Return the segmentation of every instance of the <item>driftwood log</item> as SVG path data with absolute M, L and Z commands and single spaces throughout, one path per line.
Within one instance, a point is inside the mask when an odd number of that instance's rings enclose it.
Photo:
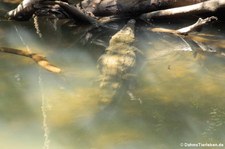
M 62 13 L 66 18 L 77 20 L 75 21 L 80 21 L 95 25 L 98 24 L 98 20 L 103 17 L 115 16 L 121 18 L 127 17 L 128 18 L 140 18 L 146 20 L 152 18 L 160 17 L 165 16 L 172 16 L 180 14 L 205 12 L 218 10 L 217 9 L 225 6 L 225 0 L 183 0 L 182 3 L 176 0 L 90 0 L 84 0 L 77 4 L 71 4 L 63 0 L 54 1 L 50 0 L 26 0 L 21 3 L 17 8 L 8 12 L 8 16 L 10 19 L 22 21 L 27 20 L 31 18 L 33 14 L 40 15 L 41 12 L 42 16 L 48 12 L 55 13 Z M 179 7 L 177 6 L 189 5 L 189 6 Z M 166 9 L 168 8 L 172 8 L 177 7 L 173 9 Z M 190 4 L 195 4 L 191 6 Z M 167 10 L 160 10 L 165 9 Z

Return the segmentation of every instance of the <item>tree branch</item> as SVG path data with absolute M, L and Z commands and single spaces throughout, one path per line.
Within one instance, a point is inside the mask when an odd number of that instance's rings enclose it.
M 214 16 L 210 16 L 212 17 L 208 17 L 204 19 L 200 18 L 199 18 L 197 22 L 189 26 L 176 30 L 161 28 L 153 28 L 147 29 L 154 32 L 158 32 L 169 33 L 177 35 L 187 35 L 191 32 L 194 31 L 199 28 L 206 24 L 211 22 L 214 21 L 218 20 L 218 18 Z
M 197 22 L 192 25 L 176 30 L 169 29 L 163 28 L 149 28 L 148 30 L 152 31 L 153 32 L 168 33 L 172 34 L 181 38 L 186 41 L 191 48 L 193 44 L 195 48 L 196 47 L 199 47 L 195 51 L 199 53 L 211 53 L 216 54 L 220 56 L 225 56 L 225 52 L 221 51 L 214 50 L 208 47 L 206 43 L 210 42 L 211 45 L 215 45 L 219 48 L 225 48 L 224 44 L 225 42 L 224 40 L 211 40 L 201 37 L 194 35 L 189 35 L 190 32 L 194 31 L 198 28 L 203 26 L 204 25 L 217 19 L 216 17 L 212 16 L 213 17 L 204 18 L 206 19 L 199 18 Z M 218 45 L 219 42 L 219 47 Z
M 146 20 L 153 18 L 157 18 L 162 17 L 171 16 L 187 14 L 192 14 L 208 12 L 213 12 L 217 10 L 218 8 L 225 7 L 225 0 L 207 0 L 209 1 L 202 2 L 197 4 L 186 6 L 174 8 L 163 10 L 155 11 L 148 13 L 142 14 L 140 17 L 141 19 Z
M 47 59 L 43 56 L 36 53 L 32 53 L 28 51 L 25 51 L 11 48 L 1 47 L 0 48 L 0 52 L 2 52 L 14 54 L 22 56 L 28 57 L 32 59 L 39 65 L 45 69 L 51 72 L 56 73 L 60 73 L 61 71 L 61 69 L 49 63 Z
M 214 16 L 210 17 L 209 17 L 205 19 L 199 18 L 197 22 L 194 24 L 187 27 L 182 28 L 177 30 L 177 33 L 182 34 L 188 34 L 188 33 L 193 31 L 199 28 L 200 27 L 201 27 L 206 24 L 211 22 L 214 21 L 218 20 L 218 18 Z

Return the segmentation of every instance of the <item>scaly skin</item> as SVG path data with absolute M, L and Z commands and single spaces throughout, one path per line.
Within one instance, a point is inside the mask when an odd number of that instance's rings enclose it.
M 102 102 L 107 103 L 111 102 L 112 98 L 116 95 L 121 88 L 126 86 L 127 82 L 129 79 L 130 74 L 132 74 L 132 70 L 134 69 L 136 61 L 136 53 L 137 48 L 133 46 L 132 45 L 135 40 L 134 29 L 135 24 L 135 20 L 130 20 L 121 30 L 114 35 L 112 37 L 110 40 L 109 45 L 106 49 L 106 53 L 99 58 L 98 65 L 99 70 L 101 75 L 100 76 L 100 86 L 103 90 L 103 97 Z

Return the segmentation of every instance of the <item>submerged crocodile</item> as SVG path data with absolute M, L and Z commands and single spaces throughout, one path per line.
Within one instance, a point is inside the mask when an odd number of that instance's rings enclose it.
M 134 29 L 135 25 L 135 20 L 132 19 L 128 21 L 128 22 L 123 28 L 110 38 L 109 45 L 106 49 L 106 53 L 101 56 L 98 61 L 98 68 L 100 72 L 100 88 L 102 89 L 103 93 L 103 97 L 101 101 L 101 102 L 105 103 L 109 103 L 114 97 L 118 95 L 121 90 L 127 92 L 131 89 L 130 81 L 134 75 L 134 70 L 136 62 L 136 52 L 138 49 L 132 45 L 134 43 L 135 39 Z

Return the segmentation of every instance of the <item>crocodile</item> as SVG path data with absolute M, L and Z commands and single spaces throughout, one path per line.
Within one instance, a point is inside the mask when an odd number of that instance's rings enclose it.
M 109 46 L 105 49 L 105 53 L 99 58 L 98 63 L 98 68 L 100 72 L 100 74 L 99 85 L 102 90 L 102 94 L 103 98 L 101 100 L 102 103 L 110 103 L 119 93 L 122 90 L 127 92 L 131 87 L 131 84 L 129 84 L 135 74 L 134 72 L 136 63 L 136 52 L 139 51 L 133 44 L 135 40 L 135 35 L 134 31 L 135 27 L 135 21 L 136 20 L 132 19 L 128 21 L 128 22 L 122 29 L 112 36 L 109 42 Z

